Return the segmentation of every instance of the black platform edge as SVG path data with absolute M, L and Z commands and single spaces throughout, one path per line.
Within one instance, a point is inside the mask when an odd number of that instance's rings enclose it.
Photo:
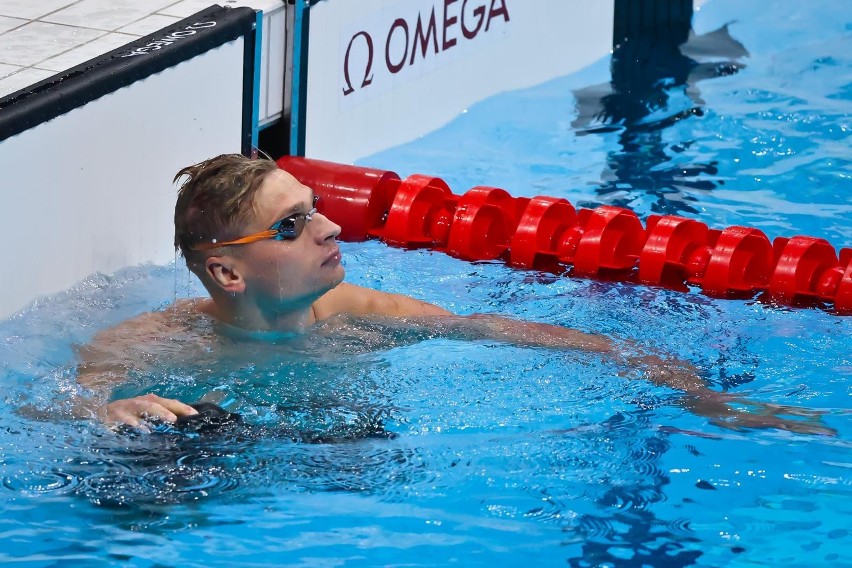
M 256 23 L 256 12 L 250 8 L 226 8 L 214 5 L 161 30 L 0 99 L 0 142 L 140 80 L 243 36 L 247 36 L 246 52 L 254 53 L 254 27 Z
M 693 13 L 693 0 L 615 0 L 614 13 L 613 48 L 617 49 L 627 42 L 640 40 L 645 41 L 672 41 L 677 45 L 684 43 L 688 39 Z

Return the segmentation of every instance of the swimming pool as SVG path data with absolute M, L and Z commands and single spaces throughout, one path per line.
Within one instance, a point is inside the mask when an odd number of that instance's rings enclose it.
M 230 359 L 197 350 L 180 337 L 151 356 L 159 362 L 121 390 L 126 394 L 156 384 L 158 393 L 190 400 L 217 389 L 228 407 L 244 414 L 247 425 L 236 432 L 196 437 L 165 431 L 146 436 L 115 436 L 92 424 L 37 420 L 21 406 L 58 407 L 74 388 L 74 346 L 115 321 L 203 292 L 181 267 L 138 267 L 110 277 L 97 276 L 1 324 L 4 396 L 0 413 L 0 560 L 33 565 L 193 565 L 246 564 L 328 565 L 563 564 L 582 566 L 840 565 L 850 562 L 850 393 L 852 320 L 825 311 L 776 307 L 753 300 L 716 300 L 697 294 L 514 270 L 500 263 L 468 263 L 429 251 L 404 251 L 369 242 L 343 245 L 349 281 L 421 297 L 461 313 L 496 312 L 639 340 L 665 349 L 701 366 L 712 385 L 751 399 L 818 410 L 837 436 L 810 436 L 770 430 L 732 432 L 682 409 L 679 393 L 621 376 L 621 369 L 597 356 L 401 334 L 378 328 L 331 340 L 312 336 L 304 344 L 277 338 L 255 347 L 238 346 Z M 837 248 L 852 244 L 849 137 L 852 17 L 841 2 L 775 3 L 773 14 L 755 5 L 713 0 L 695 16 L 696 32 L 709 33 L 726 23 L 749 57 L 707 57 L 718 69 L 739 71 L 697 82 L 690 96 L 672 86 L 664 107 L 624 128 L 578 120 L 576 102 L 585 88 L 609 81 L 608 61 L 566 78 L 485 101 L 432 135 L 361 161 L 365 165 L 442 176 L 458 194 L 478 183 L 504 187 L 514 195 L 564 196 L 577 205 L 624 204 L 640 213 L 680 213 L 718 228 L 738 224 L 760 228 L 771 237 L 799 234 L 825 237 Z

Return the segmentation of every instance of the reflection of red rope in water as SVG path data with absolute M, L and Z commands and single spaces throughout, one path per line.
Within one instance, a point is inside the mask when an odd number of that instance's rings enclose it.
M 704 293 L 718 297 L 746 297 L 761 291 L 776 303 L 789 305 L 830 301 L 838 314 L 852 314 L 852 248 L 843 248 L 838 256 L 826 239 L 803 236 L 771 240 L 759 229 L 733 226 L 722 230 L 708 228 L 704 223 L 676 216 L 650 215 L 644 228 L 634 211 L 610 206 L 576 210 L 567 200 L 548 197 L 516 198 L 499 188 L 478 186 L 456 196 L 442 179 L 416 174 L 402 180 L 393 172 L 287 156 L 278 159 L 278 164 L 322 197 L 321 211 L 343 226 L 341 240 L 356 241 L 376 237 L 393 246 L 432 248 L 466 260 L 488 260 L 500 258 L 517 268 L 552 270 L 560 265 L 573 265 L 573 275 L 635 280 L 645 284 L 687 290 L 687 284 L 699 286 Z

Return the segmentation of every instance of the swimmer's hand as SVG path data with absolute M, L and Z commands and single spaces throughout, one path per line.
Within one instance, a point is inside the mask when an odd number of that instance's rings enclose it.
M 696 413 L 708 417 L 712 424 L 732 430 L 755 429 L 778 429 L 803 434 L 835 436 L 837 431 L 821 423 L 822 412 L 805 408 L 753 401 L 730 394 L 709 391 L 698 397 L 689 397 L 684 404 Z
M 686 395 L 681 401 L 681 405 L 696 414 L 708 418 L 711 424 L 733 430 L 756 429 L 778 429 L 803 434 L 810 434 L 834 436 L 837 431 L 821 423 L 822 412 L 805 408 L 754 401 L 732 394 L 715 391 L 707 387 L 696 368 L 685 362 L 672 359 L 666 359 L 658 355 L 633 355 L 625 358 L 627 363 L 643 370 L 647 379 L 656 385 L 665 386 L 683 391 Z
M 118 425 L 123 424 L 146 431 L 150 429 L 147 423 L 151 421 L 156 421 L 173 423 L 177 421 L 179 417 L 195 415 L 197 411 L 191 406 L 174 399 L 168 399 L 152 394 L 148 394 L 131 398 L 115 400 L 103 406 L 98 413 L 99 418 L 108 425 Z

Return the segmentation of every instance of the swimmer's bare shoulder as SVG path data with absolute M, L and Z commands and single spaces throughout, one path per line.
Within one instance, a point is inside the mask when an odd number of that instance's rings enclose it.
M 321 321 L 337 315 L 347 314 L 357 316 L 391 316 L 395 317 L 414 316 L 450 316 L 451 312 L 432 304 L 403 295 L 390 293 L 346 283 L 341 283 L 314 302 L 312 310 L 315 321 Z
M 134 339 L 140 341 L 157 338 L 176 332 L 185 331 L 197 325 L 200 318 L 211 317 L 212 300 L 201 298 L 178 300 L 165 309 L 143 313 L 102 331 L 97 334 L 94 341 L 99 342 L 114 342 L 122 340 Z
M 88 344 L 76 347 L 79 360 L 77 380 L 84 387 L 90 388 L 120 382 L 129 369 L 144 363 L 144 353 L 150 348 L 168 341 L 184 338 L 203 341 L 205 336 L 199 331 L 212 321 L 210 310 L 211 300 L 202 298 L 195 299 L 181 299 L 164 309 L 140 314 L 98 332 Z

